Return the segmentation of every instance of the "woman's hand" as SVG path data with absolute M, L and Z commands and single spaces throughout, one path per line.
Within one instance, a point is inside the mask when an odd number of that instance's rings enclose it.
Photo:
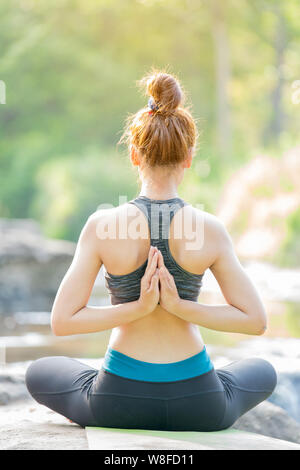
M 181 300 L 179 296 L 175 282 L 173 277 L 165 266 L 162 254 L 159 250 L 158 255 L 158 266 L 159 270 L 160 290 L 160 306 L 171 313 L 177 308 Z
M 150 313 L 155 309 L 158 304 L 159 298 L 159 276 L 157 264 L 158 262 L 158 248 L 151 246 L 149 251 L 148 260 L 147 266 L 143 277 L 141 280 L 141 286 L 140 297 L 138 303 L 142 311 Z

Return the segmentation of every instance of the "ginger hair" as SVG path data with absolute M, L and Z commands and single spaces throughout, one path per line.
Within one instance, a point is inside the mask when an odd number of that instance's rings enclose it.
M 152 68 L 151 72 L 136 82 L 145 95 L 153 98 L 155 103 L 160 108 L 152 111 L 147 105 L 135 113 L 128 116 L 126 122 L 126 126 L 123 134 L 120 139 L 119 144 L 124 142 L 128 144 L 129 150 L 133 145 L 147 165 L 151 167 L 162 166 L 175 166 L 185 160 L 190 149 L 194 149 L 198 136 L 197 126 L 188 107 L 184 106 L 185 98 L 185 94 L 179 80 L 174 75 L 163 70 L 159 70 Z

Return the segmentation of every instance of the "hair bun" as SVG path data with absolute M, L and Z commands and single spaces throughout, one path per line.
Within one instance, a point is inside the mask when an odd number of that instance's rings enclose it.
M 183 100 L 183 92 L 180 85 L 178 81 L 174 76 L 164 72 L 154 70 L 151 74 L 146 76 L 140 81 L 142 86 L 146 85 L 146 94 L 153 98 L 154 101 L 158 108 L 156 112 L 167 115 L 173 113 Z
M 144 106 L 135 113 L 129 114 L 126 120 L 126 127 L 118 143 L 126 142 L 131 155 L 133 147 L 139 153 L 142 163 L 152 168 L 159 166 L 162 167 L 173 167 L 183 162 L 194 148 L 198 137 L 198 131 L 192 115 L 187 107 L 183 105 L 186 96 L 178 78 L 168 73 L 166 69 L 158 70 L 152 67 L 149 73 L 136 83 L 144 94 L 149 96 L 148 101 L 148 107 Z

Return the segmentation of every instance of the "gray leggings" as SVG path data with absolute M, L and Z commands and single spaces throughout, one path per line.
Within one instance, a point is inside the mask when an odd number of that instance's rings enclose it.
M 29 367 L 26 374 L 26 385 L 33 399 L 68 418 L 83 427 L 90 426 L 179 431 L 215 431 L 228 428 L 242 415 L 269 397 L 277 385 L 277 375 L 272 365 L 266 360 L 259 358 L 250 358 L 237 361 L 216 370 L 212 370 L 196 377 L 172 382 L 148 382 L 124 378 L 102 369 L 98 370 L 71 358 L 58 356 L 41 358 L 33 362 Z

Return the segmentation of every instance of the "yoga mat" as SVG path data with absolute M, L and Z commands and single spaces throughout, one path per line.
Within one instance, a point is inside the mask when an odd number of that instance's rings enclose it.
M 253 433 L 232 429 L 215 432 L 164 431 L 133 429 L 124 429 L 100 427 L 86 427 L 86 431 L 89 448 L 91 450 L 137 450 L 141 449 L 146 450 L 197 450 L 296 450 L 300 450 L 300 444 L 293 443 Z

